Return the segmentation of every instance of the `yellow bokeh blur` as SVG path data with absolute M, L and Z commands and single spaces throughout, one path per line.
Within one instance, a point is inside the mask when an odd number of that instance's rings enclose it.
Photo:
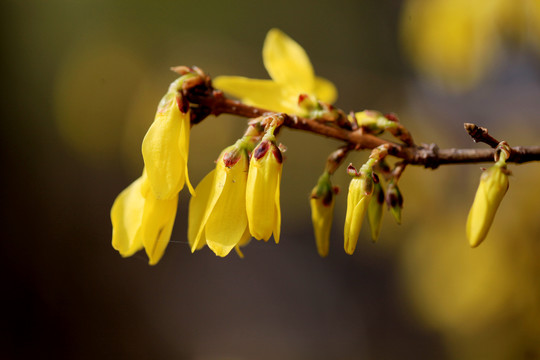
M 495 68 L 502 55 L 506 42 L 516 42 L 525 46 L 533 46 L 540 54 L 540 2 L 536 0 L 407 0 L 401 15 L 401 35 L 404 48 L 412 63 L 419 72 L 430 81 L 447 90 L 459 92 L 473 88 Z

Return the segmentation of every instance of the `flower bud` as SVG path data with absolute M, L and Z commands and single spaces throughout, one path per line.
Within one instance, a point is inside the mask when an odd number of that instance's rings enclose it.
M 377 241 L 379 236 L 382 223 L 383 205 L 385 201 L 385 197 L 384 192 L 380 183 L 375 181 L 372 198 L 369 203 L 368 210 L 368 219 L 370 226 L 371 231 L 371 235 L 373 242 Z
M 344 232 L 344 247 L 347 254 L 352 255 L 355 249 L 362 224 L 365 215 L 371 198 L 371 193 L 366 193 L 366 181 L 374 182 L 371 177 L 361 173 L 360 175 L 353 178 L 350 183 L 347 201 L 347 208 Z
M 334 196 L 337 192 L 337 188 L 334 188 L 330 180 L 330 174 L 326 172 L 320 178 L 316 187 L 312 190 L 310 202 L 312 221 L 318 253 L 322 257 L 327 257 L 329 250 L 329 240 L 333 217 L 333 212 L 335 200 Z
M 504 162 L 496 164 L 482 173 L 479 186 L 474 200 L 468 216 L 466 231 L 469 242 L 472 247 L 477 247 L 485 238 L 493 221 L 496 212 L 498 207 L 509 187 L 508 176 L 509 173 Z
M 403 198 L 401 193 L 398 187 L 396 182 L 392 179 L 388 184 L 387 191 L 385 199 L 391 213 L 395 219 L 398 224 L 401 224 L 401 211 L 403 207 Z
M 360 112 L 355 113 L 354 116 L 357 122 L 358 126 L 362 127 L 372 134 L 377 135 L 381 134 L 385 130 L 379 126 L 377 122 L 378 118 L 382 117 L 382 114 L 380 112 L 371 110 L 365 110 Z

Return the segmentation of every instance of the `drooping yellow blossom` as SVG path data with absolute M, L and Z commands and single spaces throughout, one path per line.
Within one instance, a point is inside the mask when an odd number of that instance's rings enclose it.
M 354 252 L 360 232 L 363 220 L 367 211 L 369 203 L 371 199 L 373 190 L 373 182 L 370 174 L 360 172 L 355 175 L 351 181 L 349 187 L 347 202 L 347 207 L 344 231 L 344 249 L 347 254 L 352 255 Z
M 368 219 L 370 226 L 372 241 L 377 242 L 380 232 L 382 223 L 383 209 L 383 205 L 385 202 L 385 197 L 384 192 L 380 183 L 376 182 L 374 185 L 372 197 L 369 203 L 368 208 Z
M 236 144 L 225 149 L 221 154 L 216 164 L 216 168 L 209 173 L 196 187 L 197 196 L 191 198 L 189 207 L 188 238 L 192 252 L 201 248 L 206 244 L 216 255 L 225 257 L 235 246 L 239 252 L 239 246 L 247 245 L 251 236 L 248 230 L 248 220 L 246 210 L 246 189 L 248 166 L 248 159 L 247 150 L 240 139 Z
M 480 179 L 480 183 L 467 219 L 466 233 L 471 247 L 477 247 L 485 238 L 490 228 L 497 210 L 509 186 L 508 175 L 508 171 L 504 162 L 500 163 L 498 162 L 493 166 L 483 172 Z
M 246 199 L 246 205 L 250 234 L 258 240 L 264 239 L 266 242 L 273 234 L 275 242 L 279 242 L 281 222 L 280 199 L 280 183 L 282 171 L 282 155 L 280 150 L 275 143 L 275 137 L 271 131 L 266 133 L 262 140 L 253 151 L 250 162 L 247 182 Z
M 406 0 L 401 17 L 401 31 L 405 48 L 413 63 L 423 75 L 448 89 L 456 91 L 466 90 L 477 84 L 494 66 L 503 48 L 501 45 L 504 41 L 515 40 L 523 45 L 529 43 L 540 51 L 540 1 L 533 0 Z
M 290 113 L 305 116 L 305 110 L 298 105 L 300 95 L 305 94 L 316 98 L 326 103 L 333 103 L 337 97 L 337 91 L 334 85 L 328 80 L 315 76 L 312 65 L 304 49 L 292 39 L 278 29 L 271 29 L 266 36 L 263 48 L 263 62 L 272 80 L 263 80 L 234 76 L 221 76 L 214 79 L 213 83 L 216 88 L 231 94 L 247 104 L 273 111 Z
M 319 179 L 317 186 L 312 190 L 310 202 L 312 222 L 314 231 L 317 249 L 318 252 L 321 257 L 327 257 L 329 250 L 329 245 L 330 233 L 332 225 L 336 190 L 332 185 L 330 181 L 330 174 L 326 171 Z
M 189 147 L 190 127 L 190 108 L 185 106 L 179 91 L 184 80 L 192 75 L 188 74 L 181 77 L 171 84 L 168 92 L 160 101 L 154 121 L 150 127 L 143 141 L 142 148 L 142 153 L 148 176 L 148 180 L 155 195 L 159 199 L 169 199 L 175 197 L 187 181 L 189 189 L 193 193 L 192 187 L 189 181 L 187 167 Z
M 135 181 L 117 196 L 111 210 L 111 219 L 113 227 L 112 245 L 122 256 L 127 257 L 144 248 L 149 258 L 149 265 L 155 265 L 161 259 L 170 239 L 177 209 L 178 196 L 163 200 L 157 199 L 152 191 L 145 170 L 142 176 Z

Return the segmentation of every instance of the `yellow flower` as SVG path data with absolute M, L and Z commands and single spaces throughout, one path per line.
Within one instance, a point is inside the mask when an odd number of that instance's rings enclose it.
M 267 133 L 262 140 L 252 152 L 247 181 L 246 206 L 250 233 L 257 239 L 267 241 L 273 233 L 275 242 L 279 243 L 281 221 L 280 202 L 280 184 L 282 169 L 282 155 L 280 150 L 275 143 L 275 138 L 273 134 Z
M 246 188 L 248 165 L 247 150 L 241 145 L 242 140 L 225 149 L 221 154 L 214 169 L 196 187 L 197 196 L 191 198 L 189 207 L 188 238 L 192 251 L 200 249 L 206 244 L 216 255 L 225 257 L 235 246 L 239 252 L 239 246 L 247 245 L 251 236 L 248 230 L 248 221 L 246 211 Z
M 111 209 L 111 219 L 113 227 L 112 245 L 122 256 L 127 257 L 144 248 L 149 258 L 149 265 L 155 265 L 161 259 L 170 239 L 177 209 L 178 196 L 163 200 L 157 199 L 151 190 L 145 170 L 142 176 L 135 181 L 118 195 Z
M 179 92 L 182 82 L 192 75 L 188 74 L 181 77 L 171 84 L 169 91 L 162 99 L 158 107 L 154 121 L 150 127 L 143 141 L 142 152 L 149 182 L 153 191 L 158 199 L 169 199 L 175 197 L 187 181 L 189 189 L 193 193 L 192 187 L 189 181 L 187 168 L 190 130 L 190 111 L 183 101 Z
M 372 181 L 371 177 L 364 174 L 359 174 L 351 180 L 348 193 L 346 217 L 344 231 L 344 247 L 347 254 L 352 255 L 354 252 L 360 232 L 363 220 L 367 211 L 368 205 L 371 199 L 373 189 L 372 188 Z
M 499 205 L 508 189 L 509 185 L 508 178 L 508 171 L 504 164 L 497 163 L 482 173 L 479 186 L 472 206 L 470 210 L 467 222 L 466 231 L 471 247 L 477 247 L 485 238 L 490 228 Z
M 329 250 L 329 242 L 330 234 L 333 218 L 333 213 L 335 201 L 334 193 L 336 193 L 336 189 L 331 185 L 329 173 L 325 172 L 319 179 L 318 185 L 312 190 L 310 202 L 312 221 L 318 253 L 322 257 L 327 257 Z
M 337 91 L 332 83 L 325 79 L 315 76 L 312 65 L 304 49 L 297 43 L 278 29 L 271 29 L 266 36 L 263 48 L 263 62 L 272 80 L 262 80 L 233 76 L 221 76 L 214 79 L 213 83 L 215 87 L 239 98 L 247 104 L 264 108 L 270 111 L 291 113 L 304 116 L 306 112 L 298 105 L 299 95 L 307 94 L 327 103 L 333 103 L 337 96 Z

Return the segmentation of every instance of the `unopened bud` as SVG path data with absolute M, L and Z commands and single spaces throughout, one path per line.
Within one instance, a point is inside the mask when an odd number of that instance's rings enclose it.
M 313 228 L 318 252 L 321 257 L 327 256 L 329 249 L 329 240 L 333 217 L 334 200 L 334 196 L 337 192 L 337 188 L 332 186 L 329 173 L 325 172 L 319 179 L 317 186 L 312 190 L 310 202 Z
M 387 191 L 385 199 L 388 207 L 393 216 L 398 224 L 401 224 L 401 211 L 403 207 L 403 198 L 401 193 L 398 187 L 396 182 L 392 179 L 388 184 Z
M 355 177 L 360 175 L 360 174 L 356 168 L 351 164 L 348 165 L 347 170 L 347 175 Z
M 467 236 L 471 247 L 476 247 L 485 239 L 493 221 L 496 212 L 509 186 L 508 177 L 509 173 L 504 163 L 497 163 L 493 166 L 482 173 L 479 186 L 472 206 L 469 213 L 466 229 Z
M 371 235 L 373 242 L 376 242 L 378 239 L 382 223 L 383 205 L 385 201 L 385 197 L 384 192 L 380 183 L 375 181 L 374 187 L 373 194 L 368 207 L 368 219 L 370 226 L 371 231 Z

